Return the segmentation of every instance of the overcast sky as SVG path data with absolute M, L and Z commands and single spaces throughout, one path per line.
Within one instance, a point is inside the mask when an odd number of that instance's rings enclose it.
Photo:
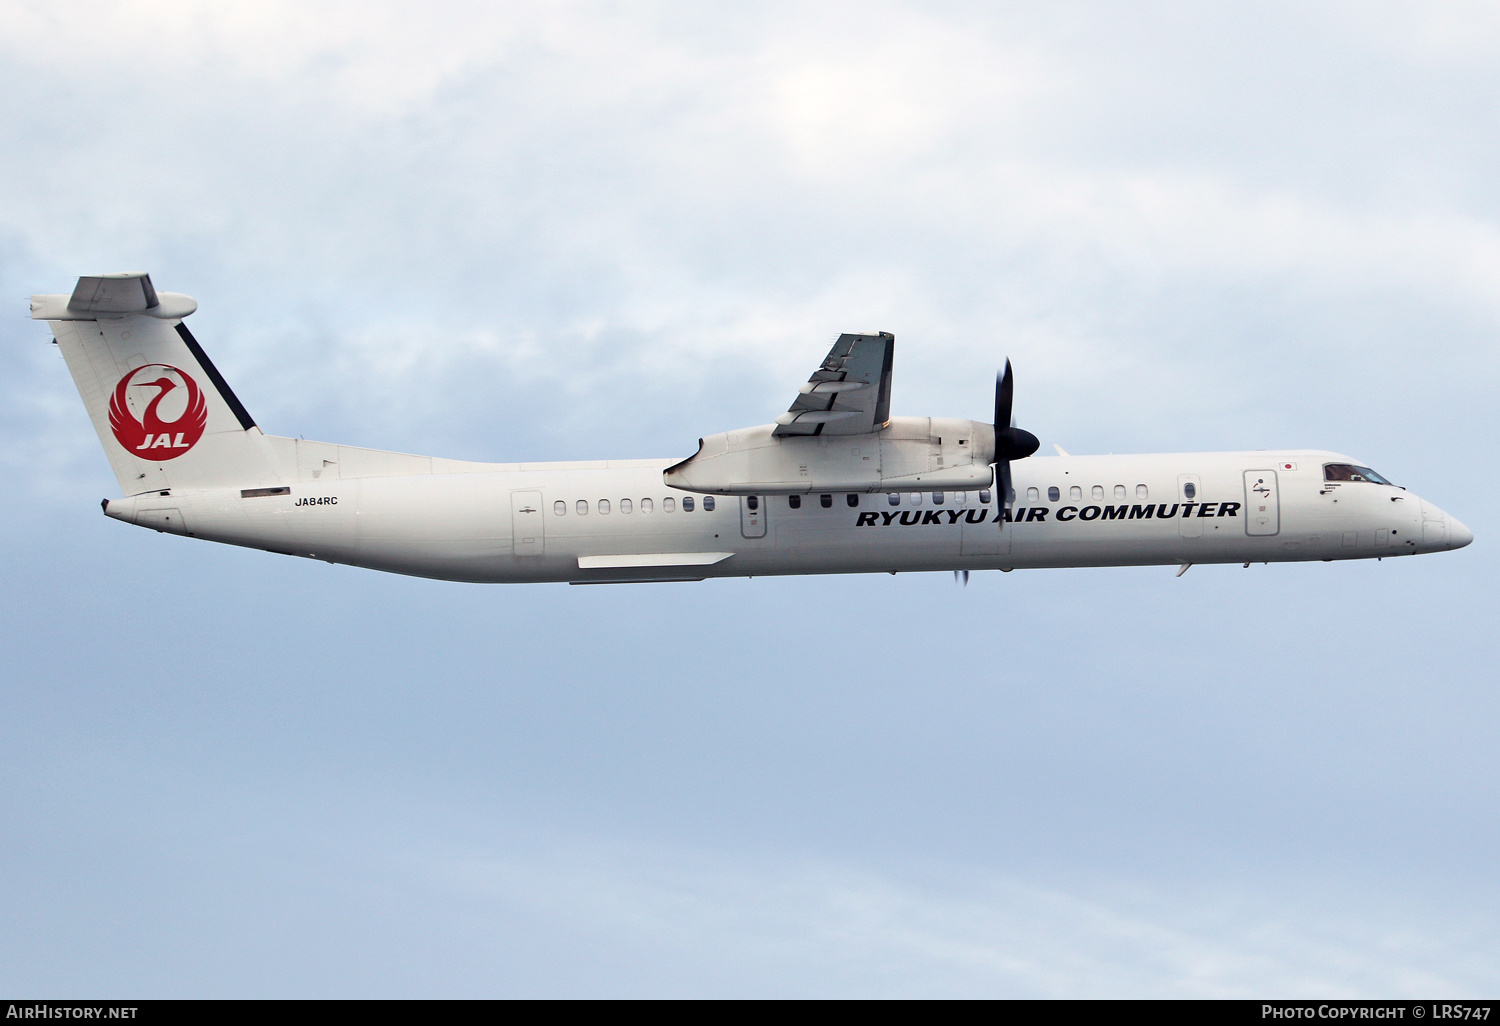
M 760 4 L 0 3 L 0 438 L 11 498 L 0 603 L 0 991 L 65 996 L 991 995 L 996 996 L 1494 995 L 1500 980 L 1500 699 L 1496 695 L 1496 432 L 1500 345 L 1500 13 L 1486 4 Z M 1464 551 L 1391 562 L 999 573 L 816 578 L 603 588 L 456 585 L 412 580 L 156 535 L 99 516 L 113 477 L 46 328 L 25 319 L 30 292 L 69 292 L 77 275 L 127 269 L 200 301 L 190 325 L 265 430 L 471 460 L 688 456 L 701 435 L 770 420 L 841 330 L 896 333 L 895 413 L 985 417 L 996 366 L 1015 360 L 1019 424 L 1075 453 L 1315 446 L 1347 452 L 1458 516 L 1478 538 Z

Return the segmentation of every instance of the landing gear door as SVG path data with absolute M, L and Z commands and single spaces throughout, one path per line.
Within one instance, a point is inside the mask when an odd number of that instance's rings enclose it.
M 746 538 L 763 538 L 766 534 L 767 501 L 763 496 L 740 496 L 741 528 L 742 536 Z
M 1245 522 L 1247 536 L 1272 536 L 1279 533 L 1279 501 L 1277 475 L 1274 470 L 1246 470 L 1244 474 L 1246 513 Z
M 513 491 L 511 495 L 512 505 L 512 531 L 514 555 L 520 557 L 544 555 L 544 522 L 541 493 L 536 491 Z

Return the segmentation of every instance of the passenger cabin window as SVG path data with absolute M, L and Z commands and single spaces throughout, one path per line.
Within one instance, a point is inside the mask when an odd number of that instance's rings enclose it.
M 747 508 L 752 512 L 759 510 L 759 496 L 748 496 L 746 499 Z
M 622 514 L 629 514 L 633 512 L 632 499 L 625 498 L 620 500 L 619 509 Z
M 715 496 L 704 496 L 703 501 L 703 507 L 705 511 L 710 512 L 715 509 Z
M 1359 482 L 1391 485 L 1391 482 L 1369 468 L 1348 464 L 1328 464 L 1324 466 L 1325 481 L 1332 482 Z
M 640 511 L 644 514 L 649 514 L 653 512 L 653 500 L 650 498 L 643 498 L 640 503 Z
M 589 504 L 587 500 L 577 500 L 575 505 L 576 511 L 580 516 L 586 516 L 589 511 Z
M 1122 484 L 1115 485 L 1113 490 L 1115 500 L 1125 500 L 1127 497 L 1127 488 Z
M 1105 497 L 1105 492 L 1103 486 L 1097 484 L 1092 486 L 1091 493 L 1093 499 L 1097 501 L 1102 501 Z
M 695 509 L 695 499 L 691 496 L 684 496 L 681 501 L 682 510 L 685 512 L 693 512 Z
M 1047 493 L 1049 501 L 1056 502 L 1060 500 L 1060 489 L 1056 486 L 1049 486 Z
M 611 511 L 611 507 L 610 500 L 606 499 L 600 499 L 598 502 L 598 510 L 601 515 L 608 515 Z
M 1080 486 L 1074 485 L 1069 488 L 1069 498 L 1073 501 L 1082 501 L 1082 490 Z
M 989 504 L 991 500 L 991 492 L 987 489 L 979 491 L 979 500 L 981 504 Z M 1032 489 L 1033 493 L 1036 489 Z
M 565 500 L 556 500 L 554 503 L 554 515 L 561 516 L 565 515 L 567 506 Z
M 1136 485 L 1135 490 L 1136 499 L 1145 500 L 1149 498 L 1149 490 L 1146 484 L 1142 483 Z
M 939 491 L 935 491 L 931 493 L 932 500 L 935 505 L 942 505 L 944 502 L 944 492 Z
M 899 493 L 888 493 L 887 500 L 888 498 L 888 504 L 892 506 L 899 506 L 901 498 Z
M 921 505 L 923 500 L 921 495 L 924 493 L 917 492 L 909 493 L 908 498 L 912 505 Z
M 952 500 L 957 505 L 966 505 L 968 501 L 968 492 L 964 491 L 952 493 Z
M 826 509 L 832 507 L 833 503 L 831 494 L 821 494 L 819 497 L 819 501 L 821 506 Z
M 1006 500 L 1008 503 L 1013 504 L 1016 502 L 1016 492 L 1013 487 L 1008 490 Z
M 801 505 L 801 495 L 792 494 L 787 497 L 788 504 L 791 509 L 799 509 Z
M 1183 494 L 1185 498 L 1190 500 L 1195 498 L 1197 489 L 1193 482 L 1186 482 L 1183 486 Z
M 663 501 L 663 511 L 666 513 L 670 513 L 675 512 L 676 508 L 674 497 L 666 497 Z
M 1040 497 L 1038 488 L 1033 486 L 1034 487 L 1028 487 L 1026 494 L 1028 503 L 1035 503 L 1039 501 Z
M 860 503 L 860 498 L 858 494 L 852 493 L 846 494 L 846 505 L 851 508 L 857 508 Z

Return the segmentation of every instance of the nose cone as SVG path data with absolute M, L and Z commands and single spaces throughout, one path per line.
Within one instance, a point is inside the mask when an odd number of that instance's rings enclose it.
M 1470 544 L 1474 537 L 1473 532 L 1465 525 L 1450 515 L 1447 519 L 1448 535 L 1448 548 L 1453 549 L 1461 548 Z
M 1455 517 L 1427 501 L 1421 499 L 1422 532 L 1418 552 L 1437 552 L 1453 550 L 1465 547 L 1473 541 L 1473 532 Z

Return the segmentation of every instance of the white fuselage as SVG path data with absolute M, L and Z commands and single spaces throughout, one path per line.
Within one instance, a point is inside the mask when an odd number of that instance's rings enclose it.
M 398 573 L 470 582 L 615 582 L 793 574 L 1324 560 L 1405 555 L 1462 547 L 1473 537 L 1460 522 L 1401 488 L 1363 482 L 1324 482 L 1323 465 L 1349 458 L 1326 452 L 1280 451 L 1031 458 L 1013 464 L 1016 499 L 1007 517 L 995 494 L 943 492 L 853 493 L 820 494 L 710 497 L 665 486 L 662 473 L 674 460 L 502 465 L 433 461 L 431 472 L 341 477 L 337 460 L 316 461 L 330 470 L 277 488 L 165 490 L 107 502 L 108 516 L 172 533 Z

